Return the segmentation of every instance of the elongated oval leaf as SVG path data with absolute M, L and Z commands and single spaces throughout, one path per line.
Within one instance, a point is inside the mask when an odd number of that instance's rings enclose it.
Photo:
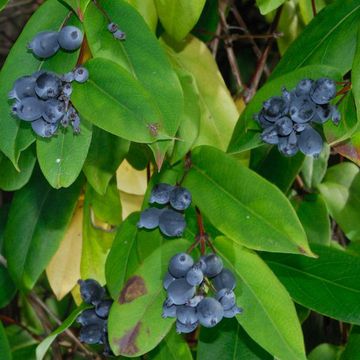
M 127 154 L 129 149 L 130 144 L 129 141 L 122 139 L 105 131 L 104 131 L 97 127 L 93 127 L 91 144 L 89 150 L 83 169 L 87 179 L 91 186 L 100 194 L 104 195 L 110 181 L 120 164 Z
M 241 115 L 237 123 L 232 136 L 228 150 L 229 153 L 237 153 L 249 149 L 257 147 L 263 144 L 259 135 L 260 130 L 260 126 L 254 121 L 253 116 L 261 110 L 264 101 L 273 96 L 281 95 L 281 90 L 284 86 L 289 90 L 295 87 L 300 80 L 306 78 L 316 79 L 322 77 L 329 77 L 335 80 L 339 80 L 342 78 L 340 73 L 336 68 L 323 65 L 311 65 L 291 72 L 266 83 L 256 94 L 252 101 L 247 106 Z
M 238 306 L 244 307 L 244 312 L 236 317 L 245 330 L 256 342 L 273 355 L 281 359 L 306 360 L 301 327 L 296 312 L 294 304 L 291 300 L 290 296 L 286 290 L 270 269 L 256 253 L 239 245 L 225 237 L 218 237 L 214 243 L 217 250 L 220 255 L 225 261 L 225 267 L 229 268 L 237 277 L 237 286 L 235 290 Z
M 173 254 L 184 250 L 188 247 L 188 242 L 181 240 L 173 240 L 156 249 L 136 270 L 127 280 L 121 292 L 120 299 L 113 304 L 108 321 L 109 339 L 111 347 L 115 354 L 133 357 L 141 355 L 151 350 L 160 342 L 170 329 L 175 319 L 161 319 L 162 304 L 166 297 L 165 293 L 162 286 L 162 278 L 165 273 L 170 259 Z
M 188 36 L 185 41 L 179 42 L 175 42 L 167 36 L 163 36 L 161 41 L 171 60 L 175 67 L 182 69 L 192 74 L 195 80 L 196 86 L 199 92 L 200 118 L 200 125 L 199 134 L 194 145 L 210 145 L 225 151 L 228 146 L 239 113 L 214 59 L 206 45 L 194 36 Z
M 338 0 L 326 7 L 313 19 L 287 51 L 271 75 L 271 79 L 304 66 L 319 63 L 335 67 L 343 74 L 350 70 L 353 60 L 358 28 L 358 20 L 360 16 L 360 0 Z
M 183 98 L 180 83 L 170 65 L 169 61 L 154 35 L 149 29 L 143 19 L 133 7 L 122 0 L 114 1 L 108 1 L 100 0 L 99 3 L 111 17 L 112 21 L 116 22 L 126 34 L 127 41 L 117 41 L 107 29 L 108 20 L 104 16 L 93 4 L 89 5 L 84 22 L 91 52 L 94 57 L 101 57 L 111 60 L 125 68 L 134 75 L 147 91 L 157 105 L 161 114 L 162 122 L 152 118 L 151 122 L 160 124 L 165 132 L 173 137 L 177 130 L 183 106 Z M 171 142 L 162 142 L 150 145 L 160 168 L 164 155 Z
M 317 312 L 345 322 L 360 324 L 360 257 L 332 247 L 313 244 L 313 249 L 319 255 L 319 259 L 311 259 L 299 256 L 272 254 L 268 254 L 264 255 L 265 260 L 281 281 L 285 286 L 295 301 Z
M 170 0 L 155 0 L 156 6 L 160 20 L 166 31 L 171 37 L 178 41 L 182 40 L 191 30 L 195 25 L 200 17 L 202 11 L 205 4 L 206 0 L 180 0 L 176 1 Z
M 264 350 L 248 336 L 239 323 L 239 322 L 234 319 L 223 319 L 220 324 L 213 328 L 208 329 L 203 327 L 200 331 L 200 336 L 197 351 L 197 360 L 216 360 L 220 359 L 225 360 L 233 360 L 237 359 L 246 360 L 273 360 L 273 356 L 272 356 Z
M 325 201 L 331 216 L 335 219 L 337 223 L 345 233 L 348 238 L 353 241 L 360 241 L 359 208 L 360 184 L 360 175 L 359 168 L 355 165 L 351 163 L 345 162 L 329 168 L 324 180 L 318 187 Z
M 89 61 L 86 65 L 90 74 L 90 78 L 86 83 L 75 85 L 72 100 L 75 106 L 84 117 L 97 126 L 113 134 L 135 142 L 150 143 L 160 139 L 170 139 L 164 128 L 164 119 L 157 105 L 153 100 L 149 93 L 129 72 L 112 61 L 100 58 L 97 58 Z M 106 107 L 106 114 L 103 113 Z
M 32 53 L 27 50 L 27 45 L 38 32 L 46 30 L 58 30 L 62 25 L 64 21 L 70 14 L 70 10 L 66 7 L 56 0 L 48 0 L 34 14 L 28 22 L 15 44 L 12 48 L 0 73 L 0 150 L 17 166 L 20 152 L 26 148 L 35 141 L 35 137 L 29 125 L 19 120 L 16 120 L 11 114 L 11 110 L 8 100 L 8 93 L 11 90 L 16 79 L 24 75 L 30 75 L 41 68 L 50 69 L 53 71 L 62 73 L 71 70 L 75 65 L 79 51 L 71 52 L 60 51 L 50 59 L 45 62 L 37 59 Z M 81 27 L 80 23 L 72 16 L 69 20 L 68 24 L 74 24 Z
M 12 357 L 11 351 L 8 339 L 4 328 L 1 322 L 0 323 L 0 348 L 1 358 L 4 360 L 11 360 L 12 358 Z
M 305 233 L 288 199 L 273 185 L 226 154 L 214 148 L 207 146 L 194 148 L 191 158 L 192 166 L 185 179 L 184 184 L 191 192 L 195 203 L 214 226 L 230 238 L 238 243 L 254 249 L 276 252 L 303 253 L 312 256 L 311 251 L 308 246 Z
M 91 142 L 91 125 L 82 119 L 80 130 L 80 134 L 76 135 L 70 128 L 59 130 L 57 135 L 49 139 L 37 139 L 37 154 L 40 167 L 45 177 L 53 188 L 58 189 L 62 187 L 69 187 L 76 179 L 79 175 L 86 158 Z
M 14 191 L 19 189 L 25 185 L 29 180 L 35 165 L 36 159 L 35 152 L 33 148 L 29 148 L 21 154 L 18 165 L 19 171 L 15 168 L 10 160 L 4 155 L 0 152 L 0 167 L 1 171 L 0 182 L 0 189 L 7 191 Z
M 26 289 L 31 289 L 45 268 L 56 251 L 71 219 L 79 195 L 81 190 L 82 182 L 81 178 L 70 188 L 62 190 L 55 190 L 51 188 L 37 169 L 28 184 L 17 192 L 12 202 L 5 231 L 5 249 L 8 266 L 11 276 L 19 288 Z
M 80 313 L 87 309 L 87 308 L 91 308 L 91 306 L 86 304 L 82 304 L 69 315 L 58 328 L 49 335 L 37 346 L 36 351 L 36 360 L 41 360 L 45 357 L 46 353 L 57 336 L 69 328 L 74 322 Z
M 156 30 L 157 25 L 158 21 L 158 16 L 154 0 L 125 0 L 134 7 L 141 15 L 147 24 L 151 31 L 155 32 Z
M 8 305 L 15 295 L 17 290 L 13 281 L 9 274 L 9 272 L 7 268 L 6 268 L 2 265 L 0 265 L 0 286 L 1 290 L 0 297 L 0 308 L 4 308 L 7 304 Z

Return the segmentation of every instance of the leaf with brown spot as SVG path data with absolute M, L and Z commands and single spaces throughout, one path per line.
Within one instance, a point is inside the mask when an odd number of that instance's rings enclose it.
M 152 252 L 137 268 L 133 273 L 124 289 L 127 289 L 125 298 L 135 296 L 130 302 L 117 301 L 113 304 L 108 321 L 108 327 L 110 343 L 112 349 L 115 355 L 134 356 L 139 356 L 148 352 L 157 346 L 167 334 L 175 319 L 161 319 L 162 304 L 166 297 L 166 293 L 163 289 L 162 284 L 162 279 L 167 269 L 168 263 L 173 254 L 179 252 L 184 251 L 189 245 L 188 241 L 181 239 L 165 243 Z M 147 292 L 138 297 L 138 293 L 143 293 L 142 284 L 138 290 L 138 285 L 143 283 Z M 135 283 L 136 290 L 132 289 Z M 123 296 L 124 290 L 123 291 L 120 297 Z
M 135 342 L 137 338 L 141 325 L 140 321 L 121 338 L 118 340 L 114 340 L 118 342 L 118 344 L 119 348 L 122 354 L 127 355 L 132 355 L 136 354 L 139 350 Z
M 122 291 L 121 292 L 119 299 L 119 303 L 121 304 L 130 302 L 141 296 L 146 294 L 147 292 L 146 286 L 144 281 L 142 277 L 135 275 L 128 279 Z

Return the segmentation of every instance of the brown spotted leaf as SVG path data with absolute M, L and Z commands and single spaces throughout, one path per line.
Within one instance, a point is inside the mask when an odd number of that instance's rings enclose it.
M 148 352 L 158 345 L 168 332 L 173 324 L 174 319 L 164 319 L 161 317 L 162 309 L 162 304 L 166 297 L 166 293 L 162 286 L 162 279 L 166 271 L 170 258 L 178 252 L 185 251 L 189 244 L 186 240 L 180 239 L 166 243 L 157 249 L 148 257 L 144 261 L 130 277 L 126 281 L 120 294 L 119 300 L 112 306 L 108 322 L 109 338 L 111 347 L 115 355 L 132 356 L 130 357 L 139 356 Z

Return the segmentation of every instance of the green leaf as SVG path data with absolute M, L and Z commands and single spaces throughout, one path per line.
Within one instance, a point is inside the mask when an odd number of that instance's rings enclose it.
M 225 151 L 228 145 L 235 124 L 238 118 L 239 113 L 233 100 L 226 86 L 215 61 L 211 53 L 205 44 L 193 36 L 189 36 L 186 40 L 180 43 L 176 43 L 164 36 L 161 40 L 163 45 L 168 55 L 175 67 L 185 70 L 194 76 L 199 93 L 201 115 L 199 135 L 194 145 L 210 145 Z
M 350 70 L 354 58 L 356 40 L 358 28 L 358 21 L 360 14 L 360 0 L 337 0 L 332 4 L 325 7 L 308 25 L 297 39 L 286 52 L 272 73 L 271 78 L 272 79 L 301 67 L 312 64 L 321 64 L 336 67 L 343 75 Z M 321 75 L 315 76 L 320 77 Z
M 325 202 L 320 194 L 307 194 L 302 199 L 294 198 L 293 201 L 294 206 L 297 212 L 297 214 L 305 230 L 308 239 L 310 243 L 315 243 L 325 245 L 329 247 L 331 239 L 331 226 L 330 222 L 329 215 Z
M 297 315 L 294 304 L 286 290 L 269 268 L 256 253 L 241 246 L 225 237 L 219 237 L 215 240 L 214 245 L 220 256 L 225 260 L 224 265 L 234 273 L 237 279 L 237 286 L 235 290 L 237 297 L 237 305 L 243 307 L 244 312 L 236 317 L 239 322 L 252 339 L 273 355 L 281 359 L 305 360 L 305 353 L 301 328 Z
M 200 115 L 199 92 L 196 86 L 196 82 L 193 76 L 188 72 L 179 68 L 177 71 L 182 87 L 184 96 L 184 111 L 181 117 L 180 125 L 177 136 L 180 139 L 175 142 L 171 160 L 174 163 L 183 159 L 188 151 L 191 149 L 198 136 L 200 123 Z
M 20 172 L 15 168 L 10 160 L 4 155 L 0 152 L 0 166 L 1 170 L 0 183 L 0 189 L 7 191 L 14 191 L 19 189 L 25 185 L 29 180 L 35 165 L 36 159 L 33 148 L 29 148 L 21 154 L 18 165 Z
M 83 213 L 83 238 L 81 262 L 80 268 L 81 278 L 85 279 L 90 278 L 95 279 L 104 285 L 105 281 L 105 270 L 104 268 L 107 256 L 111 247 L 114 238 L 116 233 L 116 229 L 112 227 L 104 226 L 96 224 L 95 219 L 92 213 L 92 205 L 94 198 L 99 196 L 88 185 L 85 193 L 85 197 Z
M 167 33 L 173 38 L 178 41 L 182 40 L 191 30 L 195 25 L 200 17 L 200 16 L 205 5 L 206 0 L 180 0 L 176 1 L 170 0 L 155 0 L 156 6 L 160 20 Z
M 318 158 L 315 158 L 311 156 L 306 156 L 301 170 L 302 178 L 307 188 L 311 189 L 316 187 L 320 184 L 324 177 L 326 173 L 328 164 L 328 160 L 330 155 L 330 147 L 326 144 Z
M 328 143 L 331 145 L 341 144 L 342 142 L 352 136 L 356 130 L 358 125 L 358 121 L 357 117 L 354 96 L 351 90 L 339 106 L 339 110 L 341 114 L 341 120 L 338 126 L 334 125 L 332 121 L 329 121 L 324 124 L 324 133 Z
M 355 102 L 357 111 L 357 118 L 360 119 L 360 98 L 359 100 L 360 94 L 360 42 L 360 26 L 358 32 L 358 33 L 356 50 L 353 63 L 352 66 L 351 78 L 352 82 L 352 91 L 354 95 Z
M 122 221 L 121 212 L 122 212 L 120 200 L 120 193 L 117 187 L 116 179 L 114 176 L 109 185 L 105 194 L 103 195 L 98 194 L 90 185 L 88 188 L 88 195 L 90 199 L 90 205 L 93 212 L 94 217 L 99 220 L 110 225 L 119 225 Z
M 263 148 L 266 148 L 265 156 L 260 156 L 260 160 L 257 160 L 256 164 L 251 163 L 251 168 L 258 173 L 258 174 L 274 184 L 285 193 L 287 193 L 291 187 L 297 175 L 300 170 L 305 158 L 303 154 L 299 153 L 292 157 L 286 157 L 279 153 L 277 147 L 268 146 L 252 150 L 252 160 L 257 153 L 262 153 Z
M 162 278 L 167 268 L 169 259 L 176 253 L 185 250 L 189 244 L 183 240 L 172 240 L 157 249 L 148 257 L 144 261 L 127 280 L 122 289 L 119 301 L 114 302 L 111 309 L 108 321 L 109 339 L 111 347 L 116 355 L 120 355 L 134 357 L 144 354 L 153 349 L 164 337 L 170 329 L 175 319 L 161 319 L 162 304 L 166 296 L 162 286 Z
M 83 304 L 82 305 L 75 309 L 63 322 L 58 328 L 49 335 L 37 346 L 36 351 L 36 360 L 41 360 L 45 358 L 46 353 L 57 336 L 69 328 L 74 322 L 80 313 L 89 308 L 91 308 L 91 305 Z
M 97 126 L 113 134 L 135 142 L 149 143 L 162 139 L 170 139 L 164 128 L 164 120 L 157 105 L 150 94 L 128 71 L 111 61 L 101 58 L 96 58 L 87 62 L 86 66 L 90 74 L 90 78 L 86 83 L 74 85 L 74 91 L 72 95 L 72 101 L 83 116 Z M 106 116 L 104 116 L 104 108 L 106 108 Z
M 303 21 L 306 25 L 312 20 L 314 16 L 311 2 L 307 0 L 300 0 L 298 1 L 300 13 Z M 315 0 L 315 4 L 317 12 L 319 12 L 326 6 L 328 1 L 326 0 Z
M 17 290 L 13 281 L 9 274 L 9 272 L 7 268 L 2 265 L 0 265 L 0 286 L 1 290 L 0 295 L 0 308 L 3 308 L 8 305 L 15 295 Z
M 124 283 L 128 275 L 134 272 L 139 265 L 139 261 L 137 253 L 137 247 L 136 240 L 138 229 L 136 225 L 139 219 L 140 214 L 136 212 L 127 217 L 121 225 L 118 230 L 105 264 L 105 274 L 107 287 L 111 296 L 115 300 L 117 300 Z
M 106 28 L 108 20 L 104 16 L 93 4 L 89 5 L 85 18 L 84 23 L 91 52 L 94 57 L 101 57 L 111 60 L 129 71 L 142 84 L 145 89 L 150 101 L 158 107 L 158 115 L 149 116 L 148 123 L 158 124 L 162 127 L 161 131 L 173 137 L 177 131 L 183 107 L 183 100 L 180 83 L 157 39 L 147 26 L 143 19 L 133 7 L 122 0 L 114 1 L 99 0 L 100 4 L 111 17 L 112 21 L 118 23 L 127 36 L 127 41 L 116 41 Z M 160 169 L 165 153 L 172 142 L 162 142 L 151 145 L 157 164 Z M 144 107 L 141 98 L 137 98 L 135 102 L 137 107 Z M 133 93 L 126 95 L 131 98 L 138 97 L 134 93 L 135 89 L 129 89 Z M 122 82 L 118 86 L 124 87 L 126 85 Z M 145 142 L 152 142 L 156 139 L 151 139 Z
M 8 339 L 1 321 L 0 322 L 0 352 L 2 360 L 12 360 L 12 356 Z
M 49 262 L 56 251 L 63 237 L 71 219 L 82 185 L 82 180 L 80 177 L 73 186 L 67 189 L 55 190 L 51 188 L 37 169 L 28 184 L 16 193 L 12 202 L 5 232 L 5 251 L 8 262 L 8 268 L 11 275 L 17 286 L 22 289 L 31 289 Z
M 329 168 L 324 180 L 318 187 L 326 203 L 331 216 L 332 216 L 350 240 L 356 241 L 360 240 L 359 207 L 360 185 L 360 174 L 357 166 L 349 162 L 345 162 L 331 167 Z
M 174 328 L 172 329 L 163 340 L 156 349 L 155 349 L 148 354 L 150 360 L 155 360 L 193 360 L 191 352 L 187 343 L 184 338 L 177 334 Z
M 31 143 L 35 141 L 35 136 L 29 124 L 15 119 L 11 114 L 11 109 L 8 100 L 8 93 L 11 90 L 16 79 L 24 75 L 29 75 L 40 69 L 51 69 L 51 71 L 62 73 L 69 71 L 75 66 L 78 55 L 78 51 L 72 52 L 65 52 L 60 50 L 56 55 L 45 61 L 39 61 L 32 53 L 27 50 L 27 44 L 38 32 L 51 29 L 56 30 L 60 29 L 64 21 L 70 14 L 70 10 L 56 0 L 48 0 L 37 10 L 27 23 L 18 39 L 12 48 L 0 73 L 0 149 L 13 163 L 17 168 L 20 152 L 28 147 Z M 69 20 L 69 24 L 73 24 L 82 27 L 73 15 Z
M 268 14 L 270 12 L 282 5 L 285 1 L 286 0 L 256 0 L 256 3 L 259 8 L 262 15 Z
M 360 324 L 360 258 L 348 252 L 331 247 L 313 244 L 312 247 L 319 256 L 318 260 L 292 255 L 268 254 L 263 255 L 264 259 L 285 286 L 294 300 L 302 305 L 320 313 L 338 320 L 356 324 Z
M 227 236 L 238 243 L 254 249 L 275 252 L 303 253 L 312 257 L 312 253 L 308 246 L 305 233 L 295 212 L 288 200 L 277 188 L 243 165 L 228 155 L 214 148 L 207 146 L 197 147 L 192 151 L 191 162 L 192 166 L 185 179 L 184 184 L 192 193 L 193 201 L 214 226 Z
M 69 187 L 76 180 L 80 173 L 88 152 L 90 146 L 92 133 L 91 132 L 91 125 L 82 118 L 80 134 L 74 134 L 71 128 L 64 129 L 60 129 L 57 135 L 49 139 L 39 138 L 37 140 L 37 154 L 40 167 L 46 179 L 47 179 L 51 186 L 57 189 L 64 187 Z
M 83 21 L 85 11 L 90 2 L 90 0 L 62 0 L 66 3 L 73 9 L 81 21 Z
M 197 351 L 197 360 L 217 360 L 219 359 L 228 360 L 240 359 L 243 360 L 273 360 L 273 356 L 272 356 L 264 350 L 255 342 L 251 339 L 235 319 L 223 319 L 220 324 L 215 327 L 210 329 L 203 327 L 201 328 Z
M 237 153 L 249 149 L 257 147 L 264 144 L 259 136 L 260 128 L 257 122 L 254 121 L 253 116 L 261 110 L 264 101 L 265 101 L 272 96 L 280 95 L 282 87 L 284 86 L 289 90 L 295 87 L 300 80 L 304 78 L 309 78 L 316 79 L 320 77 L 329 77 L 336 80 L 340 80 L 342 77 L 338 70 L 332 67 L 321 65 L 312 65 L 292 71 L 285 75 L 268 82 L 258 91 L 250 103 L 246 106 L 237 123 L 228 148 L 228 153 Z
M 125 0 L 134 7 L 141 15 L 144 19 L 151 31 L 155 33 L 156 29 L 158 21 L 158 17 L 156 7 L 154 1 L 155 0 Z
M 358 326 L 353 326 L 349 337 L 348 342 L 340 358 L 342 360 L 354 360 L 359 353 L 360 343 L 360 327 Z
M 0 11 L 5 8 L 7 4 L 9 1 L 10 0 L 0 0 Z
M 100 129 L 100 128 L 94 126 L 93 128 L 91 144 L 89 150 L 83 169 L 84 172 L 88 181 L 95 190 L 100 194 L 105 194 L 106 190 L 111 179 L 122 161 L 128 153 L 130 144 L 129 141 L 120 138 Z
M 338 360 L 340 356 L 342 350 L 340 347 L 330 344 L 324 343 L 319 345 L 314 349 L 311 352 L 308 356 L 308 360 L 325 360 L 323 359 L 330 360 Z

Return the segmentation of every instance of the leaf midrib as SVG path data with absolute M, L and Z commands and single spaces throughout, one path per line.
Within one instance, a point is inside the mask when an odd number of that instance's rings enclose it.
M 349 17 L 360 8 L 360 5 L 359 5 L 355 8 L 345 16 L 324 36 L 321 39 L 317 44 L 316 46 L 312 48 L 312 49 L 308 54 L 296 67 L 297 68 L 301 67 L 306 61 L 307 59 L 313 55 L 313 54 L 332 33 Z
M 281 237 L 284 237 L 296 246 L 297 244 L 296 242 L 292 241 L 292 237 L 291 237 L 286 234 L 284 234 L 276 228 L 269 222 L 267 220 L 256 213 L 250 208 L 246 206 L 242 203 L 234 196 L 230 193 L 228 191 L 212 178 L 208 175 L 201 169 L 193 163 L 192 168 L 196 169 L 200 174 L 218 187 L 218 188 L 222 189 L 225 194 L 232 199 L 241 207 L 253 215 L 255 218 L 264 223 L 271 229 L 275 230 L 276 233 L 280 234 Z
M 312 278 L 319 280 L 321 282 L 329 284 L 336 287 L 341 288 L 350 292 L 352 292 L 356 294 L 360 294 L 360 289 L 348 288 L 350 287 L 345 286 L 340 283 L 333 282 L 329 280 L 302 270 L 274 261 L 267 261 L 266 259 L 266 263 L 274 264 L 276 266 L 282 267 L 301 274 L 306 276 Z
M 237 275 L 238 277 L 242 279 L 242 280 L 254 297 L 258 302 L 263 310 L 265 315 L 266 315 L 273 327 L 276 331 L 278 333 L 279 337 L 286 346 L 290 351 L 292 353 L 296 355 L 295 359 L 298 359 L 297 355 L 292 348 L 285 339 L 280 332 L 277 325 L 269 314 L 266 308 L 261 300 L 253 290 L 252 288 L 247 281 L 237 270 L 229 260 L 228 262 L 230 266 Z M 227 257 L 222 254 L 222 257 L 225 258 Z M 221 253 L 218 249 L 216 250 Z

